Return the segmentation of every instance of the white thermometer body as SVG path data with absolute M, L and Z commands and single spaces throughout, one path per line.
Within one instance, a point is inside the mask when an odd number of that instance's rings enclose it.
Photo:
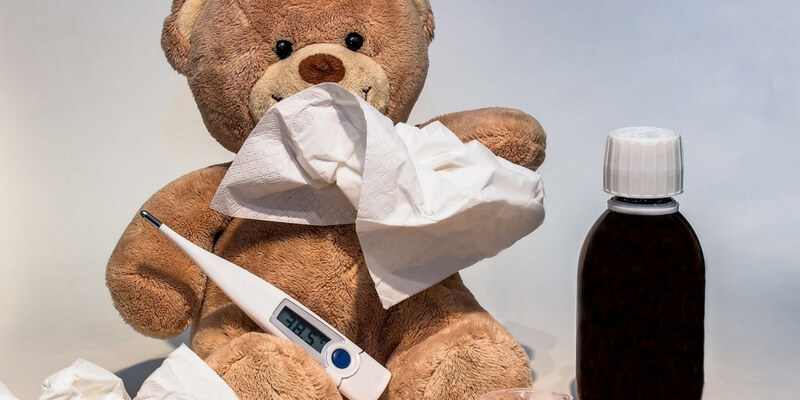
M 341 393 L 351 400 L 376 400 L 383 392 L 391 377 L 391 373 L 360 348 L 325 321 L 295 299 L 263 279 L 240 267 L 216 255 L 201 248 L 175 232 L 146 211 L 142 211 L 141 216 L 157 227 L 160 232 L 174 243 L 235 303 L 260 327 L 270 333 L 298 344 L 309 352 L 326 370 L 334 381 Z

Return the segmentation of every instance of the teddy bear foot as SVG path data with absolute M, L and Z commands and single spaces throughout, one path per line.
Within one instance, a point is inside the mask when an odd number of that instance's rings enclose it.
M 341 399 L 334 382 L 318 362 L 301 347 L 287 340 L 265 333 L 250 332 L 235 339 L 218 349 L 205 360 L 228 384 L 242 400 Z
M 382 399 L 387 400 L 401 399 L 448 400 L 478 400 L 486 393 L 496 390 L 510 388 L 529 387 L 533 384 L 528 358 L 521 347 L 505 329 L 486 313 L 470 313 L 463 320 L 436 333 L 412 347 L 392 357 L 387 365 L 394 374 Z

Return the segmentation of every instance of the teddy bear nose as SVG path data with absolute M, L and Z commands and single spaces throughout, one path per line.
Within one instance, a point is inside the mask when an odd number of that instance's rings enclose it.
M 340 59 L 330 54 L 314 54 L 301 61 L 299 65 L 299 72 L 302 78 L 307 82 L 313 84 L 317 84 L 325 82 L 340 82 L 344 77 L 345 73 L 345 69 L 344 65 Z

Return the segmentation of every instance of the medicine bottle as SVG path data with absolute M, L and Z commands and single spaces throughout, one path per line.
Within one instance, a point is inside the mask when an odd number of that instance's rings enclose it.
M 580 255 L 578 278 L 577 386 L 580 400 L 639 399 L 671 399 L 692 400 L 701 398 L 703 385 L 705 270 L 703 254 L 695 232 L 678 210 L 678 203 L 671 197 L 683 192 L 682 149 L 680 136 L 667 129 L 636 127 L 616 130 L 607 137 L 604 171 L 604 190 L 614 196 L 608 202 L 608 209 L 602 214 L 588 233 Z

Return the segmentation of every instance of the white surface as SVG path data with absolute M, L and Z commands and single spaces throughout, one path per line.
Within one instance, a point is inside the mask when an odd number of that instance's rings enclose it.
M 233 217 L 311 225 L 355 224 L 364 259 L 384 308 L 388 308 L 458 272 L 509 247 L 540 225 L 544 217 L 542 184 L 539 174 L 499 158 L 477 141 L 465 144 L 441 123 L 435 122 L 421 129 L 405 124 L 395 124 L 359 96 L 336 84 L 323 83 L 286 98 L 267 112 L 244 143 L 223 179 L 210 207 Z
M 541 170 L 547 190 L 547 219 L 540 229 L 504 253 L 465 272 L 465 279 L 479 300 L 530 349 L 538 384 L 568 392 L 574 376 L 576 262 L 584 235 L 607 204 L 602 185 L 603 146 L 607 132 L 623 126 L 654 125 L 680 131 L 684 143 L 685 193 L 677 197 L 682 211 L 698 232 L 708 263 L 706 374 L 705 399 L 795 398 L 800 370 L 800 255 L 800 215 L 796 211 L 800 177 L 797 160 L 800 95 L 800 5 L 792 0 L 677 2 L 588 1 L 564 2 L 462 0 L 433 2 L 438 21 L 427 84 L 410 122 L 419 123 L 439 113 L 496 105 L 519 108 L 537 117 L 549 134 L 547 159 Z M 104 284 L 104 266 L 118 237 L 149 195 L 181 174 L 232 158 L 205 131 L 184 80 L 171 71 L 159 47 L 161 23 L 170 8 L 168 2 L 22 1 L 0 0 L 0 218 L 0 379 L 21 399 L 35 398 L 40 380 L 80 357 L 113 371 L 170 353 L 173 343 L 144 338 L 125 326 L 114 309 Z

